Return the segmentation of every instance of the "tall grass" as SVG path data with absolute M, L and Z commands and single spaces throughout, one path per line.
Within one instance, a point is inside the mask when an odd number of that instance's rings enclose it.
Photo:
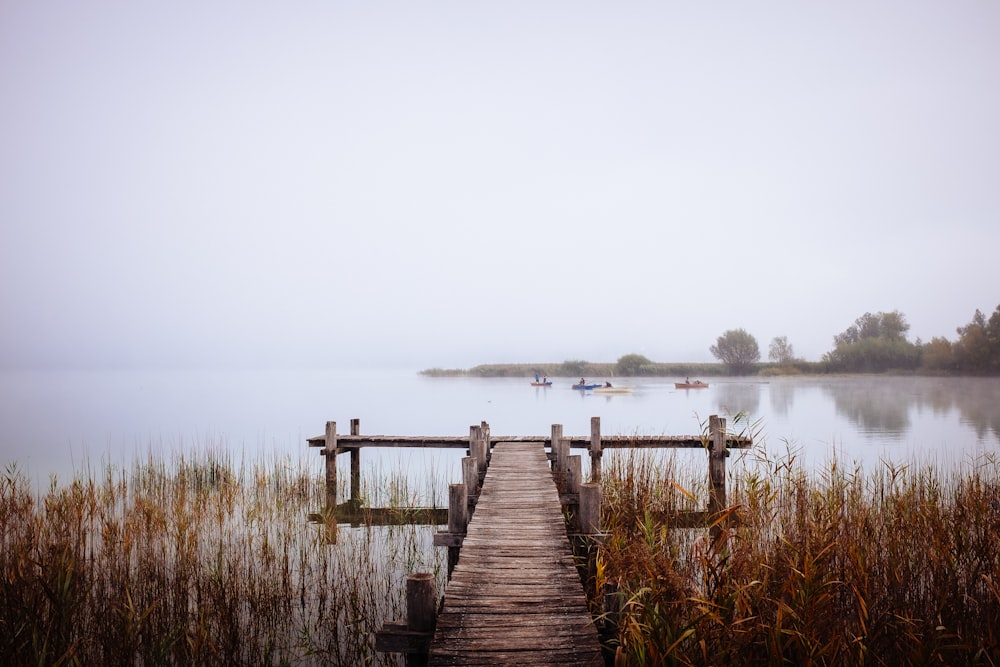
M 9 467 L 0 480 L 0 664 L 129 664 L 398 664 L 398 657 L 374 653 L 373 634 L 385 620 L 404 616 L 405 573 L 420 570 L 443 573 L 443 560 L 432 546 L 433 526 L 340 528 L 336 545 L 327 543 L 323 527 L 307 523 L 308 513 L 321 507 L 325 496 L 320 474 L 305 465 L 276 457 L 273 462 L 235 463 L 225 453 L 206 451 L 159 458 L 153 456 L 126 469 L 109 467 L 37 493 L 18 469 Z M 402 504 L 417 495 L 394 475 L 390 495 Z M 370 493 L 378 495 L 379 480 L 365 480 Z
M 707 530 L 672 529 L 669 513 L 705 496 L 706 463 L 702 457 L 679 464 L 676 456 L 657 459 L 650 453 L 621 457 L 605 468 L 603 521 L 610 534 L 599 554 L 598 585 L 617 591 L 622 606 L 616 639 L 618 664 L 863 665 L 1000 665 L 1000 460 L 986 456 L 959 470 L 915 463 L 900 466 L 885 462 L 871 471 L 833 459 L 819 470 L 805 471 L 792 452 L 775 457 L 759 447 L 729 467 L 730 513 L 723 544 L 709 542 Z

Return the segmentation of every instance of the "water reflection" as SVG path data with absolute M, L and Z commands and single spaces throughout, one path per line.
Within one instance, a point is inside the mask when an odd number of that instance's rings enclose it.
M 754 417 L 759 416 L 762 383 L 749 381 L 747 382 L 728 382 L 716 384 L 714 397 L 719 413 L 733 415 L 742 412 Z
M 872 377 L 868 378 L 844 378 L 822 382 L 823 389 L 832 399 L 837 412 L 855 425 L 863 433 L 899 439 L 908 434 L 918 420 L 931 418 L 941 420 L 957 414 L 959 422 L 971 428 L 979 441 L 1000 438 L 1000 380 L 993 378 L 884 378 Z M 795 385 L 787 385 L 787 389 L 794 392 Z
M 635 389 L 630 395 L 603 395 L 569 389 L 575 378 L 557 378 L 551 388 L 530 387 L 524 378 L 429 378 L 402 371 L 133 372 L 0 372 L 0 465 L 17 462 L 42 484 L 50 472 L 63 478 L 82 464 L 127 463 L 151 450 L 183 451 L 212 443 L 250 459 L 271 452 L 298 456 L 307 438 L 322 432 L 326 419 L 361 418 L 362 432 L 408 435 L 463 435 L 471 424 L 489 421 L 498 435 L 546 434 L 553 423 L 564 424 L 568 434 L 587 434 L 592 416 L 601 417 L 603 433 L 691 434 L 713 413 L 730 418 L 741 412 L 763 425 L 767 440 L 800 443 L 812 456 L 823 457 L 832 445 L 862 459 L 903 456 L 914 450 L 958 459 L 1000 449 L 1000 378 L 830 377 L 721 378 L 705 389 L 677 390 L 671 378 L 637 378 L 626 381 Z M 424 462 L 413 460 L 416 471 Z
M 795 391 L 795 385 L 780 382 L 769 385 L 770 395 L 770 404 L 773 414 L 780 417 L 785 417 L 789 414 L 794 403 Z
M 951 401 L 951 405 L 957 405 L 961 423 L 971 426 L 981 441 L 991 438 L 1000 439 L 1000 384 L 996 379 L 981 379 L 968 382 L 964 385 L 949 386 L 945 389 Z
M 837 413 L 841 415 L 857 426 L 862 433 L 877 433 L 890 439 L 899 439 L 907 433 L 911 425 L 909 410 L 914 401 L 916 395 L 907 389 L 898 387 L 895 382 L 877 383 L 865 383 L 853 382 L 848 384 L 837 383 L 824 387 L 833 400 Z

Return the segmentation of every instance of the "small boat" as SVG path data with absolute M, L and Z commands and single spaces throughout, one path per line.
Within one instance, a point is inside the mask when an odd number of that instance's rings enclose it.
M 604 386 L 599 383 L 589 384 L 581 384 L 577 383 L 572 385 L 572 389 L 579 390 L 592 390 L 599 387 Z
M 552 386 L 552 381 L 532 381 L 534 382 L 530 382 L 531 386 L 540 387 L 545 387 Z
M 594 389 L 594 393 L 611 394 L 626 394 L 632 392 L 632 387 L 620 386 L 602 386 Z
M 706 388 L 710 385 L 699 380 L 692 382 L 675 382 L 675 389 L 685 389 Z

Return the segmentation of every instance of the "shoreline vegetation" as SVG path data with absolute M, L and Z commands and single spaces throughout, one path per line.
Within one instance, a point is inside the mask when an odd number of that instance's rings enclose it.
M 755 337 L 743 329 L 731 329 L 722 334 L 708 349 L 720 363 L 671 363 L 655 362 L 638 353 L 625 354 L 615 364 L 570 360 L 560 363 L 504 364 L 482 364 L 469 369 L 426 369 L 421 374 L 431 376 L 524 377 L 536 372 L 552 377 L 613 376 L 667 376 L 774 375 L 847 373 L 892 373 L 946 375 L 1000 375 L 1000 305 L 988 319 L 978 308 L 968 325 L 955 329 L 959 336 L 954 342 L 938 336 L 925 343 L 918 339 L 912 343 L 906 337 L 909 327 L 904 314 L 898 311 L 872 313 L 866 312 L 844 331 L 834 337 L 835 346 L 817 362 L 806 361 L 795 356 L 793 346 L 785 336 L 777 336 L 769 343 L 767 362 L 762 362 L 761 349 Z
M 610 597 L 619 611 L 606 644 L 617 665 L 800 664 L 851 665 L 1000 664 L 1000 459 L 988 454 L 961 471 L 920 464 L 882 464 L 869 471 L 834 460 L 808 473 L 794 451 L 773 456 L 761 444 L 733 455 L 728 473 L 729 507 L 712 520 L 727 538 L 716 547 L 708 529 L 671 526 L 675 512 L 698 509 L 708 490 L 702 462 L 670 452 L 632 450 L 608 457 L 602 478 L 604 538 L 587 589 L 599 592 L 590 603 L 596 616 Z M 151 455 L 129 468 L 86 469 L 68 484 L 37 491 L 15 466 L 0 474 L 0 664 L 401 664 L 401 657 L 374 652 L 374 631 L 404 611 L 406 573 L 433 571 L 444 593 L 444 550 L 433 546 L 435 526 L 341 527 L 335 544 L 324 538 L 324 527 L 306 519 L 324 503 L 324 478 L 315 466 L 282 458 L 248 463 L 214 451 Z M 403 472 L 382 468 L 365 473 L 361 488 L 365 502 L 404 508 L 427 504 L 428 496 L 409 487 Z
M 727 366 L 723 363 L 669 362 L 649 362 L 636 365 L 624 365 L 620 362 L 593 362 L 578 360 L 568 360 L 563 362 L 479 364 L 470 368 L 431 368 L 418 371 L 419 375 L 431 377 L 476 377 L 491 378 L 514 377 L 534 377 L 535 373 L 552 377 L 695 377 L 699 376 L 716 377 L 731 375 Z M 806 362 L 802 361 L 789 364 L 758 364 L 749 375 L 764 376 L 826 374 L 832 372 L 821 362 Z

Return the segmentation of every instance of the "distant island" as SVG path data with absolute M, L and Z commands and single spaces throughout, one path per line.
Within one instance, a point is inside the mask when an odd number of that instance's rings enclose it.
M 731 374 L 727 366 L 721 363 L 655 362 L 631 363 L 624 357 L 617 362 L 593 362 L 577 360 L 559 362 L 499 364 L 480 364 L 468 369 L 454 368 L 432 368 L 419 371 L 420 375 L 435 377 L 532 377 L 536 374 L 552 377 L 680 377 L 722 376 Z M 753 375 L 792 375 L 819 372 L 815 369 L 798 367 L 816 365 L 805 362 L 794 364 L 759 364 Z
M 928 342 L 907 340 L 906 334 L 910 327 L 903 313 L 897 311 L 872 313 L 866 312 L 844 331 L 834 336 L 834 347 L 817 362 L 805 361 L 795 356 L 792 344 L 786 336 L 776 336 L 770 342 L 767 352 L 768 362 L 763 362 L 760 346 L 754 336 L 742 328 L 725 331 L 709 349 L 718 363 L 670 363 L 654 362 L 640 354 L 626 354 L 613 363 L 572 360 L 555 363 L 481 364 L 469 369 L 430 368 L 419 372 L 427 376 L 528 377 L 538 374 L 553 377 L 607 377 L 756 376 L 843 373 L 871 373 L 1000 376 L 1000 305 L 988 319 L 978 308 L 969 324 L 956 328 L 959 338 L 953 342 L 937 336 Z

